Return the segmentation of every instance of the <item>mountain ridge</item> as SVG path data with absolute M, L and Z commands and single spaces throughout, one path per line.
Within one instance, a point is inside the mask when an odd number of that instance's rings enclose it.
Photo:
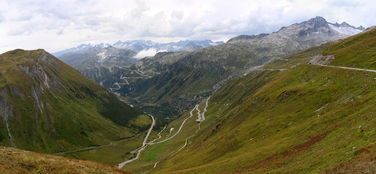
M 13 146 L 24 149 L 47 153 L 56 152 L 104 143 L 112 140 L 134 135 L 145 128 L 130 124 L 130 121 L 135 119 L 144 113 L 127 105 L 120 101 L 112 94 L 96 83 L 80 74 L 78 71 L 67 65 L 42 49 L 30 51 L 18 49 L 0 55 L 0 102 L 2 110 L 0 111 L 1 124 L 5 126 L 0 128 L 0 144 Z
M 141 59 L 135 64 L 123 70 L 123 75 L 116 88 L 109 86 L 115 92 L 127 97 L 134 104 L 147 109 L 151 112 L 160 111 L 164 108 L 169 107 L 168 112 L 154 113 L 157 115 L 176 115 L 193 106 L 198 102 L 209 95 L 215 89 L 229 79 L 237 76 L 241 76 L 254 68 L 272 60 L 324 43 L 348 37 L 348 35 L 342 34 L 330 28 L 329 24 L 323 17 L 317 17 L 309 20 L 287 26 L 278 31 L 268 34 L 262 34 L 254 36 L 242 36 L 231 39 L 226 43 L 221 45 L 196 50 L 191 52 L 173 53 L 162 53 L 150 58 Z M 141 72 L 142 76 L 135 77 L 126 75 L 131 73 L 135 74 Z M 157 104 L 157 109 L 151 108 Z

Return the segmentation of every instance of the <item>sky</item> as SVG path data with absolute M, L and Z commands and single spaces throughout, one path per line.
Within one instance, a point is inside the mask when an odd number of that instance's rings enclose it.
M 189 39 L 208 39 L 216 41 L 225 41 L 232 37 L 242 34 L 256 34 L 273 32 L 284 26 L 307 20 L 316 16 L 321 16 L 332 22 L 341 22 L 345 21 L 356 26 L 362 25 L 366 27 L 376 25 L 376 0 L 370 0 L 247 0 L 0 0 L 0 52 L 18 48 L 25 49 L 35 49 L 42 48 L 54 52 L 86 43 L 112 43 L 118 41 L 144 39 L 160 42 L 165 42 Z

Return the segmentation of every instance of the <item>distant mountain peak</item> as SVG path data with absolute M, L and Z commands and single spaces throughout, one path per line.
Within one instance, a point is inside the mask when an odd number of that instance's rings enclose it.
M 274 37 L 274 35 L 279 35 L 284 37 L 287 36 L 291 36 L 297 34 L 297 35 L 293 37 L 299 37 L 305 40 L 304 38 L 316 37 L 317 39 L 321 38 L 325 40 L 326 37 L 332 37 L 330 40 L 336 39 L 335 38 L 339 39 L 348 36 L 354 35 L 359 33 L 365 30 L 365 28 L 361 26 L 359 27 L 355 27 L 351 25 L 346 22 L 342 22 L 341 24 L 337 23 L 330 23 L 324 18 L 320 16 L 315 17 L 308 20 L 288 26 L 281 27 L 281 29 L 276 32 L 270 34 L 252 35 L 240 35 L 229 40 L 228 42 L 234 42 L 241 41 L 239 42 L 247 41 L 251 42 L 255 40 L 259 39 L 263 37 Z
M 309 24 L 313 26 L 313 30 L 318 31 L 316 30 L 322 27 L 328 27 L 328 23 L 326 19 L 322 17 L 318 16 L 317 17 L 310 19 L 307 21 L 300 24 Z
M 316 17 L 309 19 L 308 22 L 319 23 L 323 23 L 321 24 L 327 23 L 326 19 L 320 16 L 316 16 Z

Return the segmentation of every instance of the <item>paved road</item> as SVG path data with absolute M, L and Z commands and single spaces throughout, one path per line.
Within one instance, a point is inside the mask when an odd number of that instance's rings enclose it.
M 177 132 L 173 135 L 161 141 L 157 142 L 151 142 L 147 143 L 148 145 L 159 144 L 167 141 L 173 138 L 179 134 L 187 120 L 193 116 L 193 111 L 194 111 L 196 107 L 194 108 L 190 111 L 190 116 L 185 119 L 184 119 Z
M 343 69 L 352 70 L 362 71 L 369 72 L 376 72 L 376 70 L 368 69 L 356 68 L 348 67 L 340 66 L 326 65 L 318 64 L 314 64 L 314 65 L 326 67 L 335 68 Z
M 197 105 L 190 111 L 190 115 L 185 119 L 183 121 L 178 130 L 174 135 L 163 140 L 158 142 L 154 142 L 156 139 L 146 144 L 151 145 L 162 143 L 167 141 L 173 138 L 180 133 L 185 123 L 189 118 L 193 117 L 193 111 L 196 110 L 197 110 L 198 115 L 198 119 L 204 119 L 201 121 L 205 120 L 205 115 L 204 115 L 207 110 L 208 106 L 208 102 L 210 98 L 209 96 L 206 101 L 205 107 L 203 112 L 202 115 Z M 172 152 L 169 156 L 175 155 L 176 154 L 185 148 L 188 144 L 188 140 L 194 136 L 195 135 L 196 135 L 200 128 L 201 120 L 198 124 L 198 128 L 193 135 L 192 135 L 185 139 L 185 142 L 183 146 L 179 148 L 176 152 Z M 156 163 L 155 161 L 153 168 L 156 168 L 158 164 L 161 161 L 157 161 Z M 161 131 L 162 132 L 166 127 Z M 170 133 L 171 135 L 171 130 Z M 157 139 L 159 139 L 158 137 Z
M 130 163 L 138 159 L 142 151 L 148 146 L 147 142 L 148 138 L 150 135 L 152 130 L 155 125 L 155 120 L 153 116 L 152 115 L 148 115 L 152 118 L 152 123 L 145 137 L 141 147 L 138 149 L 136 157 L 133 158 L 123 162 L 117 165 L 119 166 L 116 167 L 121 168 L 123 168 L 125 165 Z
M 208 106 L 208 102 L 210 98 L 211 97 L 208 97 L 205 103 L 205 107 L 203 112 L 201 113 L 201 117 L 198 117 L 202 119 L 203 120 L 198 123 L 198 127 L 194 134 L 190 136 L 187 138 L 186 139 L 184 145 L 177 150 L 177 151 L 172 153 L 170 156 L 172 156 L 176 154 L 185 148 L 188 144 L 188 140 L 190 139 L 197 134 L 200 129 L 200 126 L 201 122 L 205 120 L 205 114 L 207 111 Z M 200 115 L 200 110 L 198 109 L 198 105 L 195 105 L 197 106 L 193 109 L 196 109 L 199 115 Z
M 200 123 L 206 119 L 205 116 L 206 111 L 207 113 L 208 102 L 210 98 L 211 97 L 208 97 L 205 103 L 205 107 L 202 113 L 201 110 L 200 112 L 198 105 L 195 106 L 196 111 L 197 109 L 198 119 L 196 121 Z
M 204 121 L 206 119 L 205 114 L 207 111 L 208 105 L 209 99 L 210 101 L 210 97 L 208 97 L 206 101 L 204 110 L 201 115 L 202 121 Z

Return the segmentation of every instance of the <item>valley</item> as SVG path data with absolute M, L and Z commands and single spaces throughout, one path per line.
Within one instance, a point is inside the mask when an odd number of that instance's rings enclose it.
M 115 41 L 103 39 L 112 29 L 101 30 L 101 37 L 89 37 L 90 33 L 83 40 L 64 45 L 79 45 L 50 54 L 44 49 L 27 50 L 16 49 L 0 54 L 0 173 L 122 173 L 145 174 L 182 174 L 309 173 L 376 173 L 376 107 L 376 27 L 355 27 L 345 22 L 329 22 L 325 18 L 318 16 L 307 20 L 295 19 L 295 23 L 278 28 L 267 26 L 261 31 L 271 31 L 267 33 L 251 31 L 232 36 L 226 42 L 214 40 L 191 40 L 169 41 L 180 39 L 178 32 L 174 38 L 159 34 L 160 42 L 148 40 L 119 40 L 135 33 L 153 35 L 148 31 L 119 31 L 125 29 L 120 27 Z M 177 12 L 168 18 L 170 22 L 176 17 L 183 19 L 185 14 Z M 228 34 L 227 29 L 215 34 L 208 32 L 211 36 Z M 168 25 L 160 31 L 170 31 Z M 64 23 L 70 30 L 73 24 Z M 259 33 L 254 35 L 245 35 L 244 33 Z M 137 16 L 136 11 L 132 11 L 133 17 Z M 200 31 L 201 25 L 193 31 Z M 215 25 L 225 25 L 227 21 Z M 156 17 L 164 18 L 162 13 Z M 90 22 L 86 25 L 98 25 Z M 99 17 L 110 19 L 105 15 Z
M 75 66 L 88 77 L 96 81 L 117 94 L 126 97 L 129 103 L 150 113 L 159 118 L 163 125 L 183 112 L 193 107 L 202 100 L 207 97 L 230 79 L 240 76 L 255 68 L 275 59 L 318 45 L 350 36 L 349 32 L 342 32 L 345 28 L 355 34 L 365 30 L 361 27 L 354 27 L 346 23 L 342 24 L 334 24 L 321 17 L 316 17 L 309 20 L 283 27 L 277 31 L 269 34 L 262 34 L 249 36 L 243 35 L 229 39 L 227 43 L 216 45 L 209 45 L 187 52 L 183 51 L 173 52 L 159 52 L 154 56 L 141 59 L 133 63 L 126 62 L 127 58 L 111 55 L 107 56 L 107 63 L 96 62 L 94 58 L 92 61 L 95 65 L 95 71 L 91 72 L 86 71 L 86 69 L 93 69 L 87 63 L 79 64 Z M 75 55 L 62 57 L 69 65 L 71 61 L 67 60 L 72 58 L 79 59 Z M 88 55 L 94 54 L 91 50 Z M 97 76 L 102 76 L 103 81 Z

